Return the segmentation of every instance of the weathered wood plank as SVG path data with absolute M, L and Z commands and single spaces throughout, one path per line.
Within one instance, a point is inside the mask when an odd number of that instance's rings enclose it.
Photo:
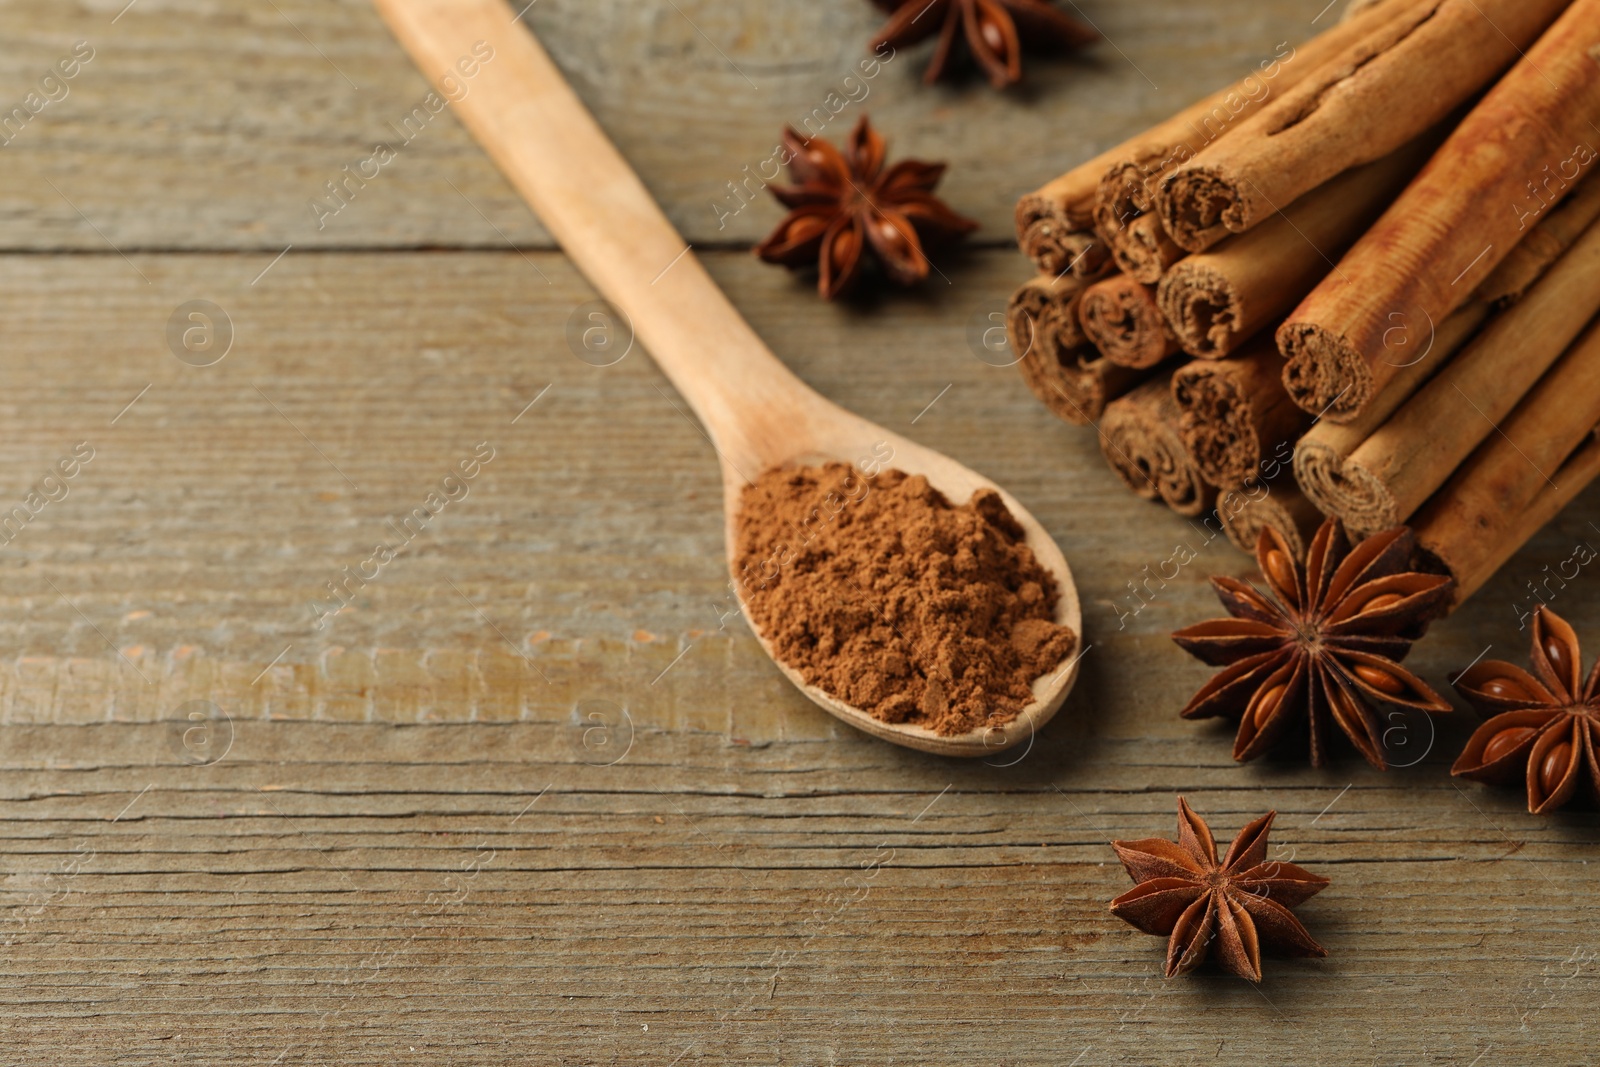
M 229 759 L 206 769 L 176 765 L 163 750 L 173 724 L 98 725 L 91 756 L 78 727 L 31 727 L 0 770 L 0 830 L 9 838 L 3 1003 L 17 1062 L 100 1063 L 112 1034 L 124 1062 L 297 1063 L 506 1059 L 534 1044 L 553 1059 L 705 1062 L 886 1062 L 908 1058 L 1019 1063 L 1152 1062 L 1278 1056 L 1285 1047 L 1314 1050 L 1326 1061 L 1470 1063 L 1492 1046 L 1504 1062 L 1581 1062 L 1573 1016 L 1594 1002 L 1594 961 L 1571 922 L 1590 886 L 1588 833 L 1559 820 L 1532 823 L 1505 838 L 1516 805 L 1361 771 L 1354 786 L 1276 788 L 1283 851 L 1337 879 L 1304 913 L 1334 955 L 1323 963 L 1274 962 L 1263 992 L 1211 976 L 1166 984 L 1154 976 L 1160 945 L 1114 923 L 1103 902 L 1126 883 L 1103 839 L 1167 831 L 1173 814 L 1166 780 L 1128 789 L 1131 747 L 1099 752 L 1087 782 L 1035 758 L 1009 769 L 958 766 L 860 741 L 751 749 L 677 730 L 646 733 L 629 759 L 608 769 L 582 765 L 548 728 L 522 723 L 485 759 L 482 725 L 418 726 L 252 723 Z M 1230 829 L 1259 808 L 1261 791 L 1230 767 L 1187 769 L 1190 795 Z M 50 769 L 49 753 L 72 750 L 74 769 Z
M 1381 776 L 1350 758 L 1317 773 L 1288 761 L 1235 768 L 1224 731 L 1179 722 L 1174 711 L 1207 674 L 1166 641 L 1170 628 L 1214 613 L 1204 574 L 1250 570 L 1242 553 L 1120 490 L 1088 433 L 1054 423 L 1007 368 L 989 367 L 968 349 L 968 323 L 1000 307 L 1020 268 L 1004 251 L 951 260 L 953 293 L 887 298 L 875 310 L 817 305 L 798 283 L 739 254 L 711 255 L 708 265 L 784 359 L 830 396 L 993 474 L 1033 508 L 1075 562 L 1092 650 L 1070 705 L 1015 765 L 954 764 L 855 736 L 789 690 L 736 617 L 725 619 L 715 463 L 679 401 L 641 352 L 597 369 L 568 350 L 566 322 L 593 295 L 556 254 L 292 254 L 251 286 L 271 255 L 0 256 L 0 306 L 7 333 L 0 500 L 15 501 L 80 440 L 96 449 L 69 487 L 2 549 L 1 757 L 0 1017 L 11 1063 L 507 1063 L 535 1048 L 552 1061 L 1178 1063 L 1297 1057 L 1308 1062 L 1584 1062 L 1597 959 L 1581 924 L 1593 914 L 1595 815 L 1528 818 L 1515 792 L 1452 784 L 1445 770 L 1472 725 L 1468 715 L 1394 738 L 1403 769 Z M 1162 983 L 1159 943 L 1112 922 L 1104 903 L 1127 883 L 1104 841 L 1170 832 L 1174 792 L 1185 791 L 1224 834 L 1275 805 L 1282 851 L 1336 879 L 1304 912 L 1333 957 L 1318 963 L 1274 961 L 1261 992 L 1217 977 Z M 1482 651 L 1521 656 L 1514 598 L 1600 520 L 1590 493 L 1417 651 L 1412 664 L 1435 682 Z M 306 605 L 483 439 L 496 449 L 470 490 L 320 631 Z M 177 304 L 202 297 L 228 310 L 235 347 L 214 367 L 188 366 L 167 350 L 166 323 Z M 1135 615 L 1128 588 L 1183 540 L 1200 554 Z M 1556 597 L 1581 631 L 1600 632 L 1584 572 Z
M 0 249 L 249 249 L 441 246 L 487 248 L 549 244 L 541 228 L 447 111 L 403 125 L 429 90 L 364 0 L 276 0 L 268 5 L 172 0 L 79 0 L 46 5 L 10 0 L 0 4 L 0 114 L 9 113 L 80 40 L 94 53 L 74 78 L 45 89 L 59 97 L 12 131 L 0 152 Z M 980 81 L 928 90 L 919 82 L 928 47 L 904 51 L 870 80 L 858 69 L 880 13 L 862 0 L 783 0 L 731 6 L 718 0 L 539 0 L 525 15 L 687 237 L 697 244 L 755 241 L 781 216 L 769 197 L 746 209 L 728 191 L 771 156 L 783 125 L 825 110 L 812 128 L 837 141 L 864 110 L 892 135 L 894 152 L 951 161 L 945 192 L 955 208 L 982 222 L 986 241 L 1008 241 L 1015 197 L 1220 85 L 1235 81 L 1286 40 L 1303 40 L 1322 6 L 1306 0 L 1217 0 L 1209 5 L 1085 2 L 1082 7 L 1109 39 L 1089 56 L 1033 62 L 1028 88 L 999 96 Z M 342 181 L 383 142 L 395 147 L 395 158 L 345 186 L 347 205 L 330 199 L 324 183 Z M 318 197 L 337 214 L 312 211 Z
M 744 708 L 728 682 L 776 678 L 726 603 L 715 467 L 685 408 L 640 351 L 607 368 L 590 367 L 568 349 L 567 323 L 593 295 L 558 255 L 536 254 L 290 255 L 250 286 L 269 256 L 12 257 L 0 260 L 0 302 L 8 327 L 9 388 L 0 405 L 11 431 L 0 444 L 0 494 L 7 511 L 76 447 L 95 455 L 0 551 L 13 559 L 5 635 L 18 657 L 0 673 L 8 721 L 148 719 L 214 690 L 231 692 L 250 716 L 404 721 L 443 716 L 504 720 L 602 698 L 676 723 L 765 741 L 786 736 L 777 719 L 816 716 L 796 697 L 777 718 Z M 740 254 L 712 255 L 711 267 L 778 352 L 826 394 L 994 475 L 1037 511 L 1075 560 L 1092 642 L 1084 687 L 1127 692 L 1117 659 L 1173 663 L 1167 706 L 1205 674 L 1166 645 L 1167 630 L 1215 610 L 1203 578 L 1213 570 L 1243 573 L 1251 563 L 1208 529 L 1131 500 L 1104 471 L 1092 434 L 1054 423 L 1009 369 L 986 364 L 969 348 L 968 331 L 999 306 L 1019 265 L 1012 256 L 987 251 L 948 263 L 959 302 L 926 295 L 887 299 L 874 313 L 813 303 L 801 284 Z M 1586 497 L 1433 641 L 1441 670 L 1477 655 L 1468 634 L 1515 641 L 1518 594 L 1589 534 L 1595 505 Z M 213 367 L 190 366 L 168 351 L 167 320 L 192 299 L 212 300 L 232 324 L 233 350 Z M 394 561 L 362 586 L 376 544 L 402 544 L 400 523 L 485 442 L 495 457 Z M 320 627 L 313 603 L 337 606 L 328 583 L 360 589 L 354 604 Z M 1180 542 L 1198 557 L 1167 583 L 1158 575 Z M 1582 575 L 1560 604 L 1583 622 Z M 601 676 L 629 688 L 628 697 L 589 690 Z

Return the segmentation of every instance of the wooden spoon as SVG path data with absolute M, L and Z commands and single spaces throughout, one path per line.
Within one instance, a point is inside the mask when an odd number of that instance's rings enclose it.
M 630 321 L 636 335 L 699 417 L 721 459 L 727 539 L 731 556 L 741 489 L 772 466 L 857 461 L 892 448 L 889 466 L 919 475 L 958 504 L 980 488 L 996 489 L 1023 528 L 1036 558 L 1060 583 L 1056 620 L 1081 635 L 1080 604 L 1064 555 L 1036 520 L 1002 489 L 963 466 L 854 415 L 816 394 L 779 361 L 728 302 L 537 42 L 501 0 L 374 0 L 393 32 L 590 281 Z M 855 727 L 898 744 L 945 755 L 987 756 L 1031 737 L 1059 708 L 1077 677 L 1077 657 L 1033 684 L 1034 701 L 1008 726 L 943 737 L 923 727 L 885 723 L 817 688 L 774 656 L 786 676 L 817 704 Z M 756 632 L 770 656 L 774 649 Z

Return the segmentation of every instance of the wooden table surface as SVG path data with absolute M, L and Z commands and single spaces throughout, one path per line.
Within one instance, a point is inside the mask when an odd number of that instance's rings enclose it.
M 0 113 L 20 104 L 73 49 L 93 56 L 0 149 L 1 510 L 54 496 L 0 548 L 0 928 L 0 1063 L 33 1065 L 184 1064 L 1479 1064 L 1595 1062 L 1597 822 L 1592 812 L 1530 818 L 1518 792 L 1453 781 L 1446 770 L 1476 721 L 1464 708 L 1437 726 L 1396 720 L 1393 772 L 1374 773 L 1351 752 L 1320 772 L 1291 760 L 1234 766 L 1226 727 L 1182 723 L 1175 712 L 1210 673 L 1170 644 L 1170 629 L 1216 614 L 1206 575 L 1251 573 L 1246 555 L 1126 493 L 1102 464 L 1092 433 L 1061 425 L 968 341 L 1028 271 L 1009 241 L 1014 196 L 1307 35 L 1325 0 L 1080 0 L 1110 40 L 1088 56 L 1033 62 L 1027 90 L 921 86 L 925 48 L 901 53 L 826 130 L 839 137 L 865 108 L 904 153 L 951 160 L 945 195 L 984 230 L 924 291 L 835 306 L 747 253 L 780 212 L 762 199 L 718 225 L 727 185 L 769 155 L 780 129 L 840 93 L 879 17 L 859 0 L 536 0 L 525 16 L 760 334 L 819 391 L 996 477 L 1034 510 L 1074 561 L 1091 646 L 1071 702 L 1029 750 L 971 764 L 908 752 L 852 733 L 785 685 L 739 618 L 726 615 L 716 462 L 683 405 L 641 351 L 603 368 L 581 361 L 567 339 L 594 295 L 448 112 L 431 118 L 335 215 L 308 205 L 394 133 L 428 88 L 363 0 L 6 0 L 0 4 Z M 1161 943 L 1113 920 L 1104 905 L 1129 884 L 1106 840 L 1172 834 L 1179 791 L 1224 835 L 1275 807 L 1277 852 L 1334 879 L 1301 913 L 1329 959 L 1270 962 L 1261 988 L 1215 974 L 1164 982 Z M 1586 494 L 1411 659 L 1436 684 L 1483 652 L 1521 660 L 1528 588 L 1600 537 L 1600 495 Z M 341 612 L 318 625 L 317 605 L 480 447 L 494 458 Z M 1547 593 L 1600 653 L 1600 576 L 1588 567 Z M 1130 589 L 1183 545 L 1197 557 L 1138 611 Z M 94 456 L 66 483 L 40 481 L 76 449 Z

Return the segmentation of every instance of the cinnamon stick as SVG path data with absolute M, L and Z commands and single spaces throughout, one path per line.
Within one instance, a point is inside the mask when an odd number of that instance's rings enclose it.
M 1382 157 L 1421 135 L 1498 76 L 1559 16 L 1569 0 L 1433 0 L 1379 26 L 1311 77 L 1242 124 L 1233 133 L 1163 179 L 1159 200 L 1162 219 L 1174 241 L 1191 252 L 1202 252 L 1231 232 L 1244 232 L 1347 169 Z
M 1084 290 L 1079 310 L 1080 321 L 1087 338 L 1112 362 L 1131 368 L 1150 368 L 1177 352 L 1178 344 L 1158 306 L 1153 288 L 1119 273 Z
M 1376 27 L 1420 0 L 1381 0 L 1358 18 L 1335 26 L 1285 54 L 1281 51 L 1240 81 L 1194 103 L 1167 120 L 1081 164 L 1019 200 L 1016 217 L 1019 245 L 1042 273 L 1058 275 L 1088 242 L 1094 241 L 1096 201 L 1101 180 L 1113 166 L 1129 161 L 1155 165 L 1152 171 L 1163 174 L 1162 161 L 1189 159 L 1206 145 L 1262 107 L 1270 99 L 1287 91 Z
M 1558 206 L 1541 216 L 1541 220 L 1533 229 L 1507 256 L 1477 290 L 1473 299 L 1504 305 L 1515 301 L 1600 218 L 1600 181 L 1589 175 L 1579 180 L 1570 194 Z
M 1354 420 L 1341 424 L 1320 419 L 1297 443 L 1294 456 L 1295 475 L 1306 495 L 1328 514 L 1336 514 L 1335 500 L 1347 496 L 1357 500 L 1373 491 L 1354 473 L 1347 479 L 1344 465 L 1350 456 L 1477 334 L 1496 307 L 1502 308 L 1521 299 L 1600 214 L 1600 182 L 1587 180 L 1555 210 L 1547 213 L 1514 253 L 1480 286 L 1472 302 L 1459 309 L 1431 334 L 1413 338 L 1399 337 L 1390 345 L 1401 368 L 1385 387 Z M 1358 514 L 1366 505 L 1354 502 L 1348 506 Z
M 1343 468 L 1343 483 L 1331 496 L 1332 509 L 1352 530 L 1369 532 L 1398 525 L 1419 508 L 1479 446 L 1567 350 L 1600 308 L 1600 225 L 1594 225 L 1523 299 L 1495 319 L 1486 329 L 1352 453 Z M 1343 485 L 1355 486 L 1358 492 L 1343 492 Z
M 1477 300 L 1454 313 L 1432 335 L 1415 339 L 1404 351 L 1417 348 L 1416 355 L 1406 355 L 1404 364 L 1384 389 L 1354 421 L 1341 424 L 1319 419 L 1296 443 L 1293 462 L 1296 480 L 1305 496 L 1325 514 L 1361 514 L 1375 495 L 1372 487 L 1344 469 L 1348 458 L 1477 334 L 1492 312 L 1488 304 Z
M 1113 266 L 1110 245 L 1092 229 L 1075 229 L 1065 220 L 1052 213 L 1047 203 L 1035 203 L 1025 198 L 1018 208 L 1019 245 L 1040 273 L 1050 276 L 1069 274 L 1081 280 L 1090 281 L 1102 276 Z
M 1096 197 L 1096 230 L 1107 243 L 1118 267 L 1139 282 L 1153 284 L 1159 281 L 1166 269 L 1184 257 L 1185 252 L 1172 241 L 1159 221 L 1151 212 L 1155 205 L 1146 177 L 1146 172 L 1163 173 L 1176 163 L 1176 157 L 1170 150 L 1165 161 L 1126 160 L 1113 166 L 1102 179 Z
M 1147 214 L 1135 220 L 1121 230 L 1111 244 L 1114 260 L 1131 277 L 1146 284 L 1157 284 L 1169 268 L 1187 256 L 1166 234 L 1157 217 Z
M 1450 571 L 1455 578 L 1455 604 L 1459 605 L 1481 588 L 1524 545 L 1545 526 L 1554 520 L 1573 499 L 1600 476 L 1600 427 L 1551 477 L 1552 484 L 1544 485 L 1532 501 L 1501 530 L 1496 532 L 1493 543 L 1481 539 L 1463 550 L 1460 545 L 1451 545 L 1455 565 Z M 1433 544 L 1440 535 L 1435 530 L 1425 530 L 1424 534 Z
M 1100 419 L 1107 403 L 1131 389 L 1146 376 L 1142 372 L 1113 364 L 1086 342 L 1079 324 L 1078 304 L 1083 284 L 1071 278 L 1034 278 L 1020 287 L 1010 300 L 1006 316 L 1008 339 L 1013 351 L 1021 355 L 1017 365 L 1030 391 L 1061 419 L 1075 425 L 1090 425 Z
M 1247 233 L 1234 236 L 1205 253 L 1191 256 L 1173 266 L 1159 284 L 1158 301 L 1184 350 L 1195 357 L 1218 358 L 1228 355 L 1268 323 L 1280 320 L 1326 276 L 1333 257 L 1344 254 L 1424 164 L 1435 141 L 1427 136 L 1378 161 L 1350 171 L 1293 203 L 1285 211 Z
M 1217 361 L 1195 361 L 1177 368 L 1172 379 L 1173 395 L 1180 411 L 1179 434 L 1202 477 L 1218 488 L 1234 488 L 1262 475 L 1263 461 L 1269 458 L 1273 449 L 1300 436 L 1310 422 L 1310 417 L 1291 402 L 1280 381 L 1282 358 L 1266 337 L 1235 358 Z
M 1082 282 L 1069 275 L 1061 277 L 1037 276 L 1025 282 L 1017 289 L 1008 302 L 1006 317 L 1008 340 L 1014 352 L 1022 356 L 1042 341 L 1067 350 L 1087 343 L 1079 322 L 1078 307 L 1085 286 Z
M 1424 322 L 1439 323 L 1464 302 L 1537 221 L 1538 216 L 1565 197 L 1578 175 L 1595 161 L 1600 138 L 1592 119 L 1600 110 L 1600 0 L 1573 0 L 1571 6 L 1464 120 L 1414 182 L 1277 333 L 1287 359 L 1286 384 L 1300 406 L 1337 422 L 1353 419 L 1397 370 L 1383 342 L 1399 321 L 1419 330 Z M 1527 0 L 1507 23 L 1485 10 L 1508 33 L 1548 6 L 1547 0 Z M 1456 6 L 1458 0 L 1440 0 L 1438 18 Z
M 1419 547 L 1468 589 L 1478 588 L 1511 541 L 1529 531 L 1523 515 L 1552 489 L 1558 501 L 1583 479 L 1574 477 L 1565 485 L 1556 476 L 1593 435 L 1600 406 L 1600 323 L 1596 323 L 1576 342 L 1517 407 L 1497 433 L 1489 437 L 1425 507 L 1414 524 Z
M 1108 462 L 1127 487 L 1145 500 L 1161 500 L 1181 515 L 1192 517 L 1208 512 L 1216 502 L 1216 489 L 1203 480 L 1183 445 L 1177 429 L 1178 411 L 1171 395 L 1170 372 L 1156 376 L 1108 405 L 1100 424 L 1100 445 Z
M 1299 490 L 1292 477 L 1285 476 L 1270 482 L 1251 482 L 1239 489 L 1223 491 L 1216 506 L 1223 528 L 1231 543 L 1248 552 L 1254 552 L 1261 532 L 1266 526 L 1275 529 L 1284 537 L 1293 553 L 1302 559 L 1322 519 L 1321 513 Z

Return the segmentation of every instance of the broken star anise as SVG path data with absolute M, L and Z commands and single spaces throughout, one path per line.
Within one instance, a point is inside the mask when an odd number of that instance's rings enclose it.
M 1525 779 L 1530 813 L 1545 814 L 1568 804 L 1582 783 L 1589 798 L 1600 803 L 1600 662 L 1586 680 L 1582 679 L 1579 641 L 1571 626 L 1542 604 L 1533 615 L 1531 662 L 1534 674 L 1502 661 L 1479 662 L 1452 680 L 1456 688 L 1481 711 L 1494 714 L 1473 735 L 1452 768 L 1452 774 L 1495 785 L 1521 777 Z
M 1270 750 L 1294 721 L 1308 724 L 1311 764 L 1320 767 L 1326 762 L 1329 714 L 1370 763 L 1384 770 L 1383 727 L 1369 699 L 1427 712 L 1449 712 L 1451 705 L 1399 663 L 1449 601 L 1452 585 L 1449 578 L 1409 570 L 1415 541 L 1404 526 L 1368 538 L 1351 548 L 1338 521 L 1329 519 L 1318 531 L 1301 566 L 1283 536 L 1269 526 L 1260 533 L 1256 557 L 1272 595 L 1267 597 L 1245 582 L 1213 576 L 1212 583 L 1231 618 L 1201 623 L 1173 634 L 1176 643 L 1208 664 L 1226 667 L 1182 709 L 1183 718 L 1240 717 L 1232 756 L 1243 763 Z
M 893 13 L 871 45 L 877 51 L 887 46 L 899 49 L 938 34 L 938 43 L 924 79 L 929 85 L 953 69 L 959 40 L 964 39 L 967 51 L 997 89 L 1013 84 L 1021 79 L 1021 53 L 1024 45 L 1076 50 L 1101 38 L 1097 29 L 1051 5 L 1047 0 L 874 0 L 878 7 Z
M 830 300 L 850 290 L 860 278 L 864 256 L 870 249 L 891 279 L 905 286 L 925 280 L 931 267 L 924 248 L 957 240 L 976 229 L 978 224 L 955 213 L 932 193 L 944 173 L 945 165 L 906 159 L 885 169 L 886 143 L 863 115 L 851 134 L 844 152 L 820 138 L 805 139 L 788 127 L 783 136 L 794 186 L 769 186 L 775 197 L 792 210 L 755 250 L 762 260 L 795 269 L 819 264 L 819 292 Z
M 1237 976 L 1260 982 L 1262 948 L 1300 957 L 1323 957 L 1327 954 L 1290 910 L 1329 885 L 1329 881 L 1290 863 L 1266 860 L 1268 834 L 1276 813 L 1272 811 L 1243 828 L 1220 863 L 1209 826 L 1179 797 L 1179 842 L 1157 839 L 1111 842 L 1136 886 L 1111 902 L 1111 912 L 1144 932 L 1169 938 L 1165 975 L 1169 978 L 1190 972 L 1207 958 L 1214 944 L 1220 965 Z

